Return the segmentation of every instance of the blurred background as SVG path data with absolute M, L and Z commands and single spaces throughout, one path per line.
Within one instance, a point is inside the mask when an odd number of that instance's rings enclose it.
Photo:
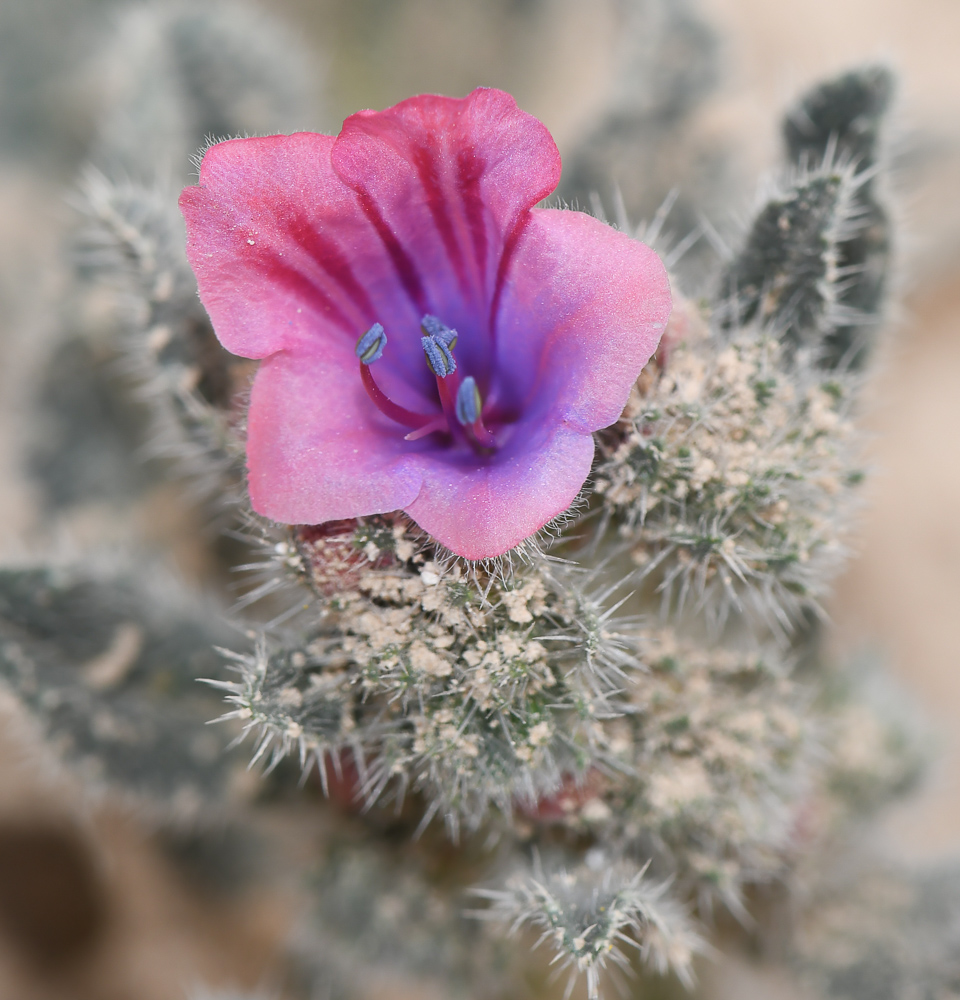
M 861 837 L 906 864 L 927 864 L 960 856 L 960 276 L 960 6 L 953 0 L 718 0 L 660 5 L 600 0 L 275 0 L 262 8 L 279 21 L 278 36 L 309 55 L 272 70 L 294 74 L 315 99 L 290 105 L 277 129 L 336 132 L 345 115 L 428 91 L 461 96 L 479 84 L 504 88 L 551 129 L 565 158 L 564 196 L 615 215 L 619 192 L 633 222 L 652 215 L 660 201 L 678 186 L 677 243 L 703 212 L 719 235 L 735 231 L 753 201 L 758 178 L 778 163 L 780 113 L 811 82 L 853 65 L 881 59 L 896 68 L 900 83 L 887 137 L 892 173 L 890 199 L 897 222 L 897 293 L 868 400 L 872 476 L 851 562 L 829 605 L 837 656 L 878 658 L 896 679 L 898 697 L 913 707 L 930 746 L 930 764 L 920 786 L 865 827 Z M 50 361 L 65 325 L 93 325 L 98 303 L 71 297 L 70 234 L 77 224 L 71 201 L 81 169 L 113 130 L 143 150 L 156 148 L 156 168 L 188 183 L 193 140 L 185 134 L 142 136 L 124 117 L 125 96 L 134 84 L 116 57 L 118 32 L 147 60 L 156 56 L 148 33 L 123 0 L 0 0 L 0 530 L 0 555 L 7 562 L 47 553 L 83 553 L 103 544 L 133 544 L 162 553 L 180 572 L 204 585 L 215 571 L 184 539 L 203 529 L 177 491 L 125 460 L 133 447 L 117 428 L 132 425 L 110 397 L 71 377 L 70 358 L 51 370 Z M 0 728 L 0 998 L 171 999 L 200 984 L 270 989 L 272 962 L 298 916 L 298 895 L 289 885 L 237 895 L 191 879 L 127 811 L 82 802 L 71 781 L 38 752 L 28 724 L 0 703 L 6 721 Z M 735 954 L 704 965 L 704 997 L 803 997 L 774 960 Z M 98 413 L 103 438 L 79 441 L 56 415 L 62 402 Z M 678 262 L 686 291 L 697 293 L 706 267 L 700 247 Z M 262 116 L 256 107 L 245 109 L 257 132 Z

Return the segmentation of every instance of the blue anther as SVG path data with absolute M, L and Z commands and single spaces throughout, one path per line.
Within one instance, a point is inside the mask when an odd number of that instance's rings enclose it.
M 475 423 L 480 417 L 482 409 L 482 400 L 474 378 L 469 376 L 463 380 L 458 391 L 455 406 L 456 417 L 461 424 L 465 426 Z
M 421 326 L 425 334 L 438 340 L 447 346 L 451 351 L 455 348 L 458 337 L 457 331 L 448 327 L 444 324 L 436 317 L 427 313 L 421 320 Z
M 375 323 L 358 341 L 356 345 L 356 354 L 362 363 L 368 365 L 377 360 L 382 356 L 387 340 L 384 328 L 380 323 Z
M 429 366 L 435 375 L 442 378 L 448 376 L 456 370 L 456 362 L 447 344 L 442 340 L 433 336 L 426 336 L 421 338 L 421 343 Z

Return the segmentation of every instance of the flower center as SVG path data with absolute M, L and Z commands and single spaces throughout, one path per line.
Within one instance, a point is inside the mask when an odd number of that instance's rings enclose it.
M 357 341 L 356 354 L 359 360 L 361 381 L 370 399 L 389 419 L 413 429 L 404 438 L 413 441 L 436 432 L 463 437 L 478 454 L 488 455 L 497 449 L 497 441 L 483 421 L 484 403 L 475 379 L 471 376 L 462 377 L 453 353 L 459 334 L 428 313 L 421 319 L 421 344 L 427 365 L 435 376 L 442 413 L 429 415 L 409 410 L 390 399 L 377 383 L 370 366 L 382 357 L 388 341 L 383 325 L 377 322 Z

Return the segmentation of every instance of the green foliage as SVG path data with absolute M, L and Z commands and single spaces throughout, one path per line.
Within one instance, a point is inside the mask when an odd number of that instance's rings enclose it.
M 214 0 L 198 5 L 180 1 L 132 5 L 119 20 L 116 32 L 101 59 L 105 80 L 105 107 L 92 159 L 113 178 L 127 177 L 136 183 L 150 185 L 160 178 L 186 179 L 193 155 L 213 138 L 294 130 L 310 126 L 310 103 L 315 85 L 311 68 L 317 64 L 302 49 L 298 40 L 281 24 L 247 4 Z
M 789 160 L 799 166 L 823 161 L 829 149 L 834 148 L 836 156 L 856 163 L 858 170 L 863 171 L 873 167 L 878 160 L 882 124 L 894 92 L 894 78 L 890 70 L 882 66 L 867 66 L 843 74 L 818 84 L 804 94 L 783 120 L 782 130 Z
M 192 817 L 226 800 L 238 758 L 223 755 L 229 734 L 206 726 L 216 703 L 195 683 L 196 676 L 219 673 L 222 665 L 213 644 L 236 641 L 236 634 L 212 608 L 179 590 L 174 582 L 155 569 L 149 574 L 127 567 L 125 572 L 77 568 L 3 569 L 0 573 L 0 674 L 5 685 L 40 722 L 56 752 L 96 789 L 112 791 L 148 807 L 157 816 Z
M 647 220 L 636 231 L 638 237 L 661 251 L 686 289 L 702 287 L 711 276 L 712 252 L 703 235 L 703 216 L 722 217 L 736 184 L 729 148 L 713 134 L 703 134 L 697 116 L 720 80 L 719 40 L 690 0 L 627 0 L 616 5 L 618 47 L 613 54 L 614 74 L 611 97 L 604 114 L 598 117 L 566 159 L 560 193 L 564 199 L 612 218 L 621 229 L 632 231 L 629 220 Z
M 119 344 L 129 372 L 153 419 L 153 433 L 148 455 L 172 459 L 200 497 L 215 498 L 219 505 L 234 498 L 241 487 L 243 453 L 236 426 L 240 419 L 232 411 L 238 395 L 246 389 L 246 366 L 222 349 L 197 298 L 196 283 L 183 252 L 183 224 L 170 189 L 148 188 L 134 183 L 114 184 L 93 168 L 85 176 L 79 206 L 89 223 L 78 241 L 79 262 L 85 271 L 113 293 L 114 309 L 122 330 Z
M 504 995 L 509 965 L 495 925 L 539 934 L 556 967 L 585 977 L 591 998 L 614 967 L 670 972 L 689 987 L 694 957 L 708 950 L 694 919 L 723 906 L 746 924 L 752 889 L 797 870 L 798 830 L 809 815 L 826 815 L 811 842 L 839 817 L 870 808 L 907 784 L 917 761 L 901 732 L 824 668 L 812 624 L 840 564 L 861 478 L 855 409 L 869 333 L 880 318 L 889 244 L 880 195 L 880 131 L 892 84 L 885 70 L 858 70 L 811 89 L 784 121 L 788 170 L 763 199 L 721 275 L 707 274 L 718 240 L 703 215 L 727 210 L 733 183 L 728 149 L 696 132 L 697 117 L 718 76 L 717 40 L 688 3 L 635 0 L 617 6 L 622 28 L 613 99 L 567 164 L 564 196 L 613 202 L 619 227 L 657 241 L 687 286 L 714 281 L 719 294 L 696 307 L 679 296 L 657 358 L 640 377 L 619 423 L 599 433 L 592 495 L 571 511 L 542 552 L 533 543 L 501 560 L 473 565 L 444 551 L 400 512 L 284 529 L 244 515 L 243 412 L 252 366 L 222 350 L 197 299 L 174 197 L 188 155 L 210 135 L 303 126 L 310 83 L 294 44 L 262 16 L 220 0 L 199 8 L 179 2 L 142 4 L 122 18 L 106 58 L 113 81 L 79 203 L 86 227 L 76 242 L 83 288 L 109 291 L 108 337 L 66 344 L 53 393 L 70 386 L 69 359 L 119 354 L 153 418 L 147 454 L 175 460 L 209 510 L 212 500 L 255 579 L 234 610 L 272 602 L 256 641 L 152 568 L 0 570 L 0 678 L 42 725 L 64 758 L 95 783 L 167 814 L 195 815 L 229 800 L 237 759 L 223 753 L 230 737 L 251 735 L 253 763 L 278 773 L 270 787 L 284 793 L 287 756 L 298 758 L 305 784 L 316 769 L 329 803 L 311 834 L 313 910 L 299 931 L 298 960 L 308 981 L 333 996 L 356 997 L 379 979 L 436 985 L 442 992 Z M 481 928 L 463 912 L 465 889 L 482 883 L 487 906 Z M 839 996 L 838 979 L 801 950 L 803 965 Z M 64 444 L 48 457 L 63 482 L 75 475 Z M 117 407 L 103 417 L 136 439 L 139 427 Z M 207 727 L 223 694 L 229 726 Z
M 402 798 L 408 789 L 425 794 L 430 802 L 424 824 L 438 811 L 455 833 L 463 819 L 476 828 L 493 802 L 508 816 L 518 801 L 529 804 L 559 788 L 564 775 L 580 775 L 608 756 L 601 720 L 611 714 L 622 667 L 630 662 L 630 639 L 618 632 L 605 596 L 592 594 L 589 579 L 542 555 L 505 572 L 443 558 L 402 515 L 345 522 L 324 530 L 302 529 L 294 539 L 298 556 L 291 561 L 288 547 L 276 553 L 289 570 L 305 575 L 321 598 L 325 614 L 302 647 L 239 658 L 240 681 L 227 686 L 235 711 L 259 737 L 257 756 L 270 753 L 274 762 L 296 747 L 303 762 L 317 762 L 326 781 L 326 760 L 349 748 L 361 768 L 362 796 L 371 802 L 388 791 Z
M 612 782 L 604 800 L 609 812 L 606 835 L 627 845 L 634 856 L 654 858 L 654 871 L 674 877 L 676 888 L 693 897 L 705 914 L 719 904 L 744 917 L 744 889 L 782 874 L 788 862 L 795 823 L 794 810 L 816 775 L 817 724 L 809 713 L 810 686 L 793 678 L 775 650 L 753 651 L 708 647 L 665 630 L 648 634 L 646 652 L 649 673 L 635 675 L 628 689 L 633 710 L 621 724 L 621 742 L 629 746 L 632 781 Z
M 458 849 L 429 834 L 416 843 L 390 810 L 399 829 L 392 838 L 371 836 L 354 821 L 329 832 L 310 876 L 314 905 L 294 945 L 299 960 L 333 1000 L 349 1000 L 367 995 L 380 984 L 389 981 L 392 991 L 417 993 L 442 990 L 446 996 L 504 995 L 509 957 L 499 935 L 475 922 L 466 911 L 465 887 L 489 857 L 478 856 L 476 849 Z M 381 814 L 376 819 L 382 824 L 387 817 Z
M 724 626 L 733 613 L 745 613 L 756 622 L 788 634 L 825 592 L 843 557 L 843 538 L 855 497 L 856 439 L 851 418 L 856 385 L 850 378 L 791 362 L 778 342 L 754 325 L 731 338 L 699 332 L 694 324 L 684 340 L 672 347 L 664 372 L 654 372 L 632 399 L 619 426 L 605 435 L 595 480 L 603 511 L 615 525 L 642 577 L 657 582 L 664 613 L 696 612 L 715 630 Z
M 791 958 L 807 985 L 826 1000 L 875 1000 L 879 997 L 948 997 L 956 993 L 960 963 L 960 905 L 960 871 L 951 863 L 911 871 L 853 858 L 840 858 L 812 884 L 810 903 L 795 936 Z
M 884 68 L 872 67 L 846 74 L 815 87 L 804 96 L 786 117 L 783 128 L 791 170 L 757 213 L 744 244 L 729 265 L 721 283 L 726 322 L 734 328 L 756 320 L 795 349 L 806 348 L 826 368 L 862 366 L 883 305 L 890 251 L 887 214 L 877 196 L 880 127 L 893 89 L 892 75 Z
M 586 976 L 589 1000 L 597 1000 L 601 975 L 609 962 L 630 972 L 626 948 L 636 948 L 644 962 L 661 974 L 672 972 L 690 989 L 694 982 L 692 962 L 695 955 L 706 950 L 705 942 L 689 924 L 683 907 L 669 895 L 667 883 L 654 884 L 644 873 L 624 864 L 613 865 L 598 855 L 593 865 L 585 864 L 572 871 L 554 867 L 546 875 L 538 859 L 532 873 L 518 874 L 508 880 L 503 890 L 474 890 L 492 904 L 489 909 L 479 911 L 477 916 L 510 924 L 512 933 L 528 926 L 541 933 L 535 947 L 547 942 L 554 952 L 559 970 L 570 969 L 570 984 L 581 973 Z

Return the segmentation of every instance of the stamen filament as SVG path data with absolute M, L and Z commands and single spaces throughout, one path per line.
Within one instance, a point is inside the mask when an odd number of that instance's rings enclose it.
M 436 416 L 423 414 L 408 410 L 392 401 L 380 388 L 375 382 L 369 365 L 360 362 L 360 374 L 363 385 L 368 395 L 377 407 L 389 418 L 403 425 L 419 430 L 428 424 L 435 422 Z
M 439 395 L 444 414 L 451 429 L 460 425 L 456 417 L 456 399 L 460 386 L 461 374 L 455 370 L 445 376 L 436 375 L 436 381 Z

